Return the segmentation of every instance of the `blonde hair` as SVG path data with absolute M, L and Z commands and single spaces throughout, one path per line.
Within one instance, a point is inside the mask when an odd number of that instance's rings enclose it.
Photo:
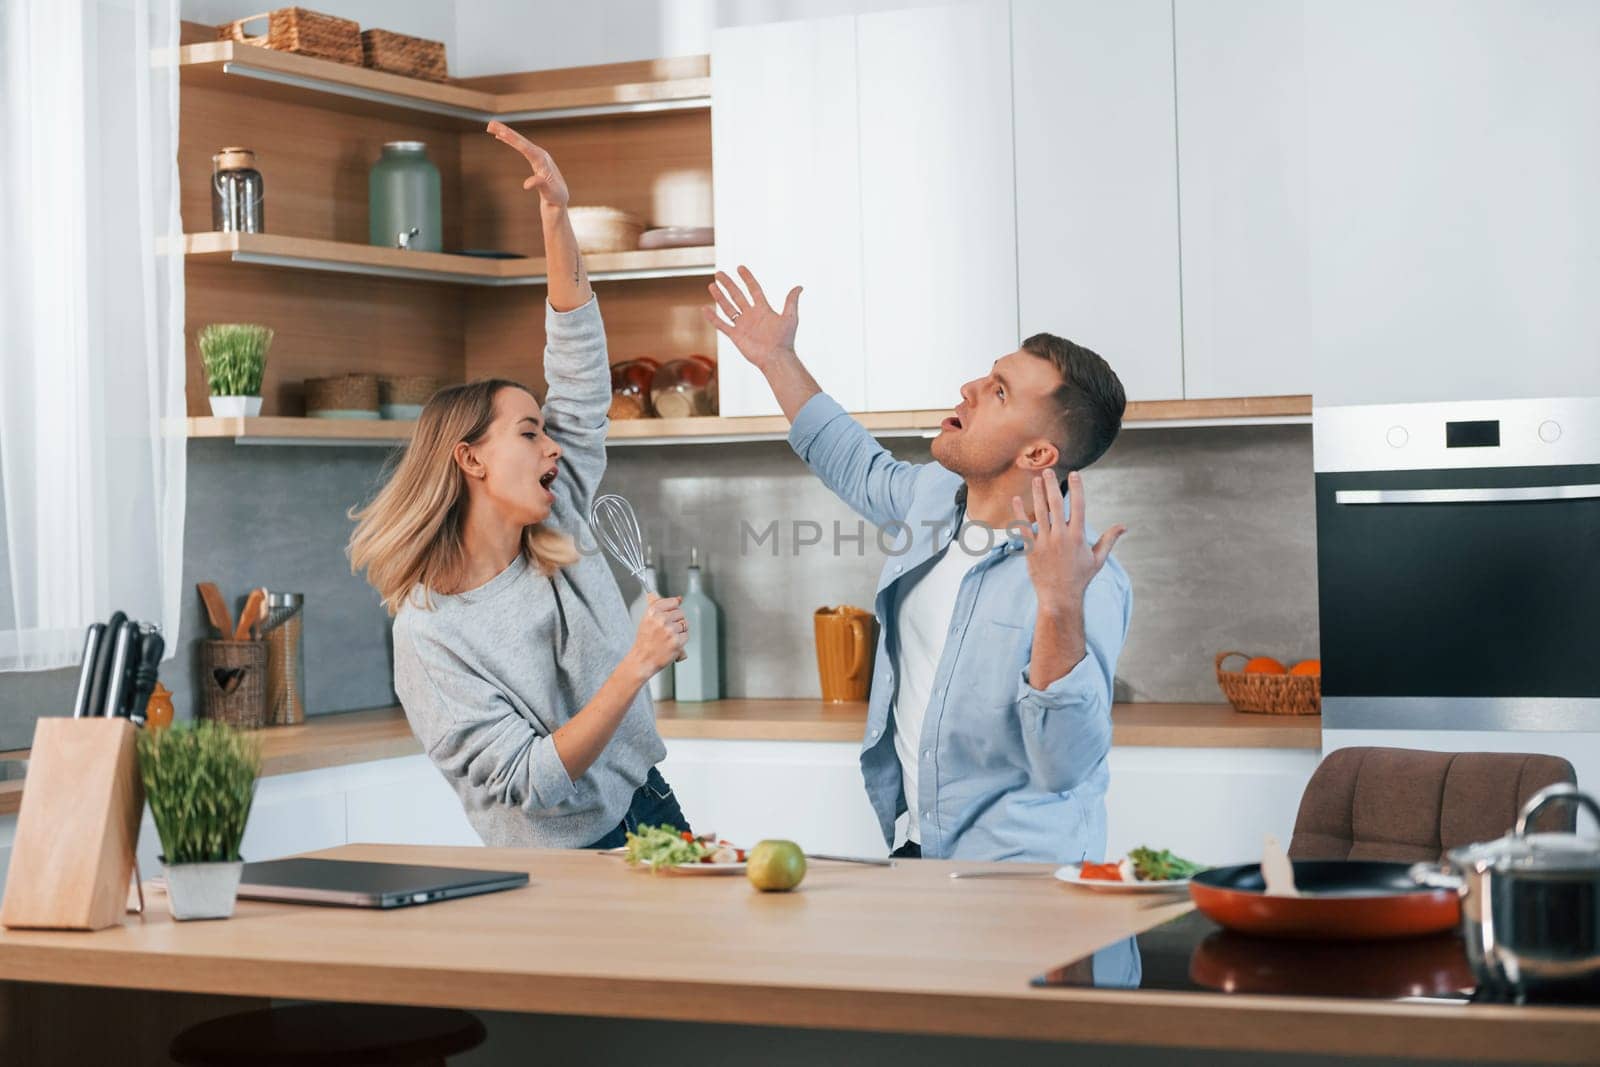
M 457 443 L 477 443 L 487 431 L 494 416 L 494 398 L 507 387 L 532 393 L 519 383 L 504 379 L 484 379 L 440 390 L 424 406 L 412 438 L 387 481 L 371 501 L 348 512 L 357 525 L 347 546 L 353 574 L 365 570 L 368 582 L 378 591 L 389 613 L 393 615 L 419 586 L 424 604 L 431 608 L 430 593 L 459 580 L 465 561 L 462 531 L 467 495 L 465 476 L 453 458 Z M 580 558 L 572 539 L 556 531 L 533 523 L 522 530 L 522 555 L 547 576 Z

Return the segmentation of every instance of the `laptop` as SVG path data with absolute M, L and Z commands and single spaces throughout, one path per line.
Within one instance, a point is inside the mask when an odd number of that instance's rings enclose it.
M 476 895 L 526 886 L 530 881 L 527 872 L 485 870 L 310 858 L 291 858 L 244 864 L 238 894 L 240 898 L 295 903 L 390 909 Z

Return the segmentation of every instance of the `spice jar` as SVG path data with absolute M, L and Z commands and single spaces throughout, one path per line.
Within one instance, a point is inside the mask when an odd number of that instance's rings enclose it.
M 256 169 L 254 150 L 236 146 L 222 148 L 213 157 L 212 198 L 212 226 L 215 231 L 257 233 L 264 232 L 264 185 L 261 173 Z
M 175 714 L 171 691 L 158 681 L 149 698 L 145 711 L 145 728 L 153 730 L 165 728 L 171 725 Z

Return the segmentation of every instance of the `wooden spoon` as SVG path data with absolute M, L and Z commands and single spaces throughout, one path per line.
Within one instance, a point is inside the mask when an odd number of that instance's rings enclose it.
M 229 611 L 217 585 L 211 581 L 197 583 L 197 588 L 202 598 L 211 625 L 219 631 L 221 639 L 226 640 L 230 638 L 234 629 Z
M 233 634 L 233 640 L 238 641 L 253 639 L 255 627 L 259 624 L 266 599 L 267 590 L 263 587 L 259 587 L 251 591 L 240 614 L 237 627 Z

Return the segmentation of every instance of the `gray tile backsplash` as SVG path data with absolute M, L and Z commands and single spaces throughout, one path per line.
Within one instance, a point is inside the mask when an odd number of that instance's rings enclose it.
M 1118 669 L 1120 698 L 1160 701 L 1219 701 L 1211 667 L 1214 653 L 1231 648 L 1295 659 L 1317 654 L 1314 514 L 1309 426 L 1130 430 L 1086 477 L 1091 526 L 1124 521 L 1131 529 L 1116 549 L 1136 589 L 1133 628 Z M 816 481 L 782 441 L 736 444 L 614 447 L 606 487 L 633 500 L 672 592 L 680 590 L 691 544 L 700 548 L 710 591 L 723 608 L 725 691 L 730 696 L 773 697 L 818 695 L 810 618 L 816 606 L 850 603 L 870 608 L 874 581 L 883 559 L 875 534 Z M 190 443 L 184 610 L 179 653 L 162 671 L 182 717 L 191 714 L 195 689 L 193 642 L 206 629 L 194 582 L 217 580 L 234 611 L 253 585 L 306 593 L 305 645 L 308 707 L 319 712 L 393 703 L 388 620 L 375 594 L 349 568 L 343 549 L 351 526 L 345 513 L 378 485 L 388 452 L 373 448 L 259 447 L 196 440 Z M 70 703 L 75 671 L 0 674 L 0 749 L 27 745 L 36 715 L 63 712 Z M 929 458 L 926 440 L 887 440 L 895 454 L 919 462 Z M 779 539 L 757 540 L 776 521 Z M 632 579 L 621 577 L 625 595 L 634 596 Z

